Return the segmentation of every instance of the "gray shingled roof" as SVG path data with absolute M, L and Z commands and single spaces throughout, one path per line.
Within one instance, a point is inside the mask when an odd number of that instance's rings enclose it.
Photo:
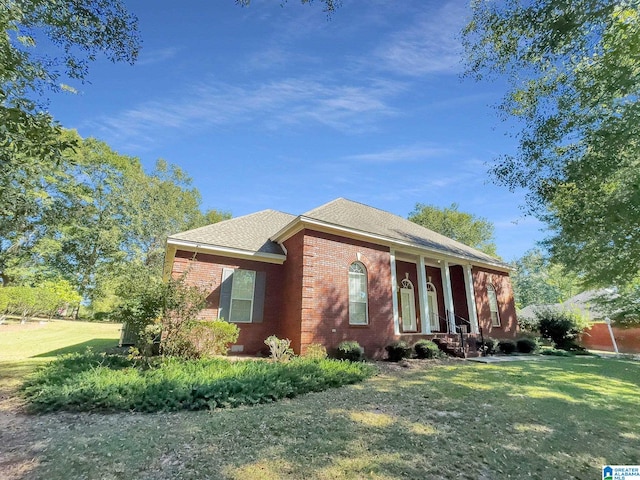
M 418 247 L 437 251 L 472 260 L 491 263 L 507 267 L 507 264 L 491 256 L 419 225 L 404 218 L 382 210 L 342 198 L 338 198 L 326 204 L 309 211 L 301 216 L 328 223 L 386 237 L 391 239 L 409 243 Z
M 508 265 L 486 254 L 391 213 L 356 202 L 339 198 L 307 212 L 299 217 L 274 210 L 267 210 L 172 235 L 169 240 L 181 240 L 204 245 L 240 249 L 252 252 L 285 255 L 279 244 L 270 240 L 279 232 L 296 220 L 306 218 L 321 221 L 328 224 L 360 231 L 366 234 L 372 234 L 408 243 L 417 247 L 440 252 L 467 259 L 508 267 Z
M 252 252 L 285 255 L 280 245 L 270 240 L 272 236 L 296 218 L 296 216 L 273 210 L 265 210 L 256 213 L 223 221 L 218 223 L 171 235 L 168 240 L 182 240 L 205 245 L 223 247 L 246 250 Z

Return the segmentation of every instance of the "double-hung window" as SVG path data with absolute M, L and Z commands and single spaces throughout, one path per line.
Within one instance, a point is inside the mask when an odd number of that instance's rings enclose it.
M 255 284 L 256 272 L 254 271 L 237 269 L 233 275 L 229 321 L 240 323 L 250 323 L 252 320 L 253 304 Z
M 218 312 L 218 317 L 234 323 L 259 323 L 263 321 L 264 315 L 265 287 L 266 273 L 261 271 L 255 271 L 243 269 L 223 268 L 220 290 L 220 300 Z

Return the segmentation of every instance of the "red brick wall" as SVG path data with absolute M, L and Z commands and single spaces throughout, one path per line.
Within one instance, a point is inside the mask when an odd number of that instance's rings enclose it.
M 301 330 L 300 324 L 302 313 L 303 267 L 304 239 L 304 234 L 302 231 L 287 240 L 284 244 L 287 251 L 287 259 L 284 264 L 284 282 L 281 294 L 283 298 L 283 305 L 281 321 L 281 334 L 282 338 L 288 338 L 295 352 L 300 352 Z
M 614 351 L 613 345 L 608 328 L 606 323 L 595 323 L 581 335 L 581 343 L 585 348 L 599 350 L 610 351 Z M 640 328 L 632 328 L 624 329 L 613 327 L 613 333 L 620 353 L 640 353 Z
M 236 344 L 244 347 L 244 353 L 254 354 L 265 349 L 264 339 L 273 334 L 281 336 L 282 293 L 284 282 L 284 268 L 280 265 L 199 253 L 193 261 L 194 252 L 176 251 L 172 272 L 172 277 L 178 277 L 185 272 L 188 284 L 203 286 L 210 292 L 207 299 L 207 306 L 200 314 L 201 319 L 216 319 L 218 315 L 221 282 L 223 268 L 238 268 L 266 272 L 266 283 L 264 313 L 264 319 L 262 323 L 255 323 L 237 324 L 240 329 L 240 335 Z
M 517 334 L 517 321 L 513 293 L 510 279 L 507 273 L 473 267 L 472 272 L 479 325 L 483 330 L 483 335 L 498 338 L 514 338 Z M 493 284 L 496 290 L 501 326 L 497 327 L 491 325 L 490 311 L 487 292 L 487 286 L 489 283 Z
M 356 340 L 364 347 L 366 356 L 382 356 L 385 346 L 393 340 L 393 321 L 390 258 L 388 249 L 377 245 L 313 231 L 305 230 L 304 245 L 304 268 L 301 339 L 301 348 L 303 353 L 307 344 L 320 343 L 333 350 L 342 340 Z M 351 263 L 358 260 L 358 252 L 361 261 L 367 269 L 368 277 L 368 302 L 369 322 L 367 326 L 349 326 L 348 303 L 348 269 Z
M 396 260 L 396 277 L 399 289 L 401 286 L 401 282 L 406 278 L 406 274 L 409 273 L 409 279 L 412 283 L 414 287 L 414 299 L 417 322 L 417 330 L 418 332 L 422 330 L 419 300 L 419 287 L 417 275 L 417 266 L 415 263 L 405 262 L 400 260 Z M 398 289 L 398 306 L 400 319 L 399 319 L 401 331 L 402 331 L 402 315 L 399 291 Z

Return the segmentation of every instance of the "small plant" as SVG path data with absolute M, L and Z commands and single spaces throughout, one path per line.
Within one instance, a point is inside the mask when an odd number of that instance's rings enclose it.
M 386 346 L 385 348 L 388 354 L 388 360 L 392 362 L 398 362 L 404 359 L 411 357 L 412 352 L 412 348 L 404 341 L 396 341 L 391 344 Z
M 343 360 L 348 360 L 353 362 L 357 362 L 363 359 L 364 352 L 362 348 L 357 341 L 342 341 L 338 346 L 336 350 L 336 358 Z
M 521 353 L 534 353 L 539 347 L 538 343 L 535 339 L 529 338 L 521 338 L 516 341 L 517 347 L 517 351 Z
M 424 359 L 438 358 L 442 355 L 440 350 L 436 344 L 432 341 L 424 339 L 417 341 L 414 347 L 415 353 L 417 358 Z
M 517 346 L 515 341 L 508 339 L 503 339 L 505 340 L 500 340 L 498 343 L 498 347 L 500 352 L 507 355 L 513 354 L 516 350 Z
M 477 349 L 485 355 L 494 355 L 498 350 L 498 340 L 490 337 L 486 337 L 483 341 L 478 340 L 476 343 Z
M 314 343 L 307 346 L 305 352 L 302 356 L 307 359 L 314 360 L 322 360 L 327 358 L 327 350 L 323 345 Z
M 291 342 L 289 339 L 279 339 L 276 335 L 271 335 L 266 339 L 264 343 L 269 347 L 271 356 L 272 359 L 277 362 L 284 362 L 289 360 L 293 357 L 294 353 L 290 346 Z

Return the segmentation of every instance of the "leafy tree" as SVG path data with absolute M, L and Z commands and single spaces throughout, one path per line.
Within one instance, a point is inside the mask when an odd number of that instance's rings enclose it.
M 26 161 L 37 167 L 46 161 L 59 160 L 61 152 L 69 145 L 62 143 L 61 128 L 44 109 L 42 97 L 45 91 L 74 90 L 67 83 L 86 80 L 89 63 L 102 53 L 111 60 L 133 63 L 137 57 L 140 46 L 136 17 L 127 12 L 121 0 L 81 0 L 73 2 L 62 0 L 6 0 L 0 9 L 0 126 L 0 161 L 6 174 L 8 167 L 15 168 Z
M 230 214 L 213 210 L 201 213 L 201 196 L 198 190 L 192 186 L 192 179 L 180 168 L 163 160 L 158 160 L 154 171 L 148 176 L 144 172 L 127 177 L 125 186 L 127 201 L 131 208 L 131 216 L 127 226 L 128 243 L 127 248 L 131 253 L 131 257 L 138 259 L 148 266 L 160 270 L 164 257 L 164 252 L 167 235 L 217 222 L 229 218 Z
M 458 210 L 458 204 L 453 203 L 448 207 L 441 209 L 435 206 L 418 203 L 415 207 L 414 211 L 410 213 L 408 219 L 413 222 L 493 256 L 497 256 L 494 238 L 494 227 L 492 223 L 485 219 Z
M 464 31 L 469 73 L 481 80 L 486 73 L 496 73 L 507 78 L 511 84 L 501 108 L 505 115 L 517 119 L 522 127 L 518 133 L 519 147 L 516 155 L 504 155 L 493 169 L 496 180 L 510 187 L 527 189 L 530 211 L 549 223 L 552 233 L 546 244 L 557 261 L 582 274 L 586 283 L 595 286 L 625 286 L 636 279 L 640 266 L 640 144 L 637 140 L 640 133 L 640 57 L 640 6 L 637 0 L 538 0 L 530 2 L 515 0 L 490 1 L 476 0 L 473 4 L 473 18 Z
M 580 292 L 579 280 L 575 274 L 568 272 L 564 266 L 550 262 L 549 258 L 539 249 L 531 249 L 520 258 L 514 262 L 515 270 L 510 276 L 512 283 L 517 308 L 523 308 L 529 305 L 539 305 L 560 303 Z
M 324 6 L 324 11 L 328 14 L 333 13 L 336 9 L 340 7 L 342 3 L 342 0 L 319 0 Z M 246 7 L 251 4 L 251 0 L 236 0 L 236 3 L 242 6 Z M 314 0 L 300 0 L 302 4 L 311 4 Z

